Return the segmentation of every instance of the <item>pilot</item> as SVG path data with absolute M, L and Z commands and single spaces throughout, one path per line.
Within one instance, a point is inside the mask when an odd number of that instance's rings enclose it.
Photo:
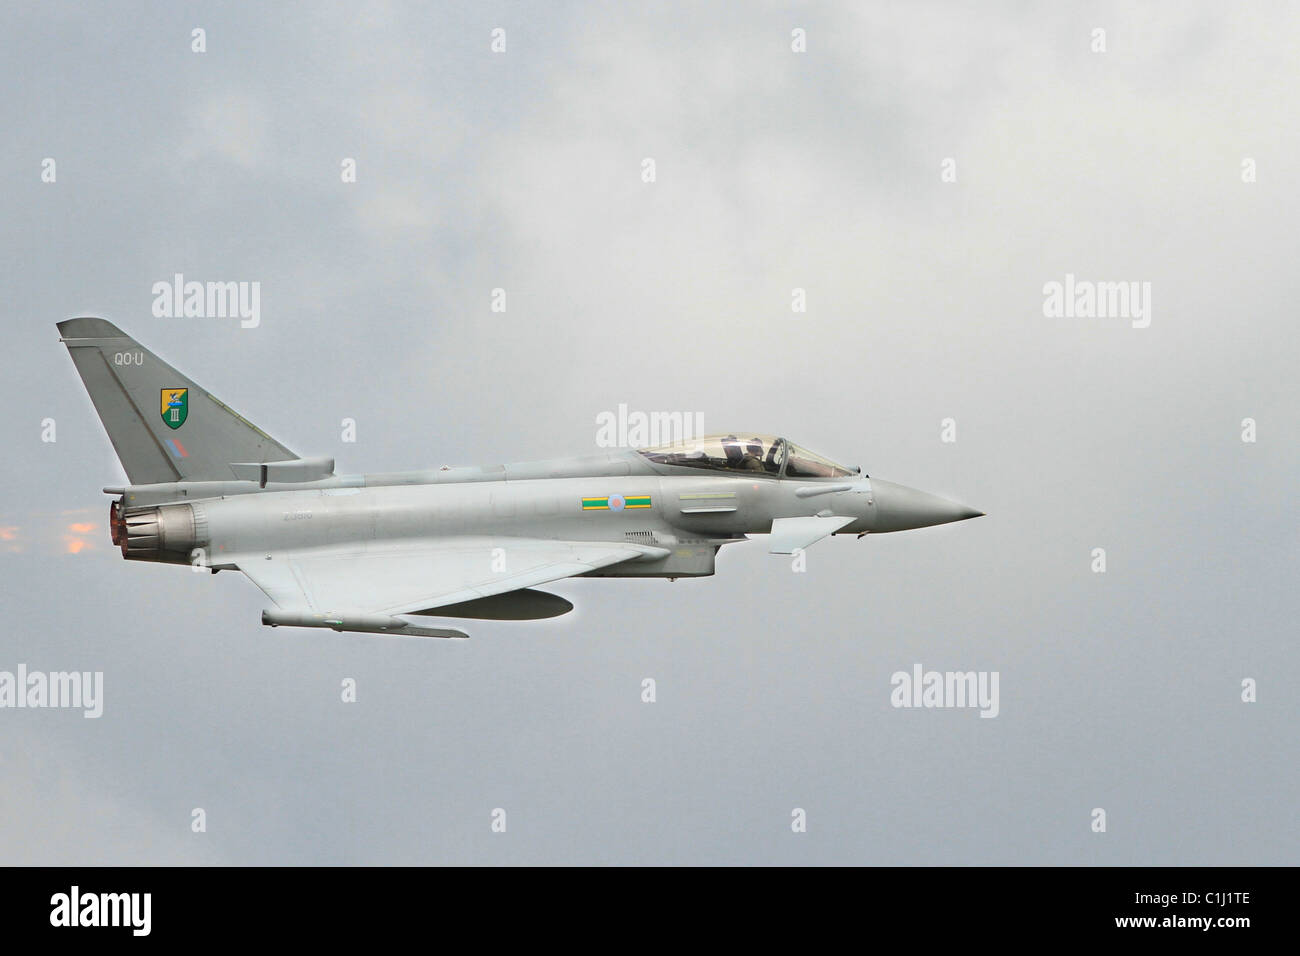
M 746 453 L 741 465 L 742 470 L 760 472 L 764 471 L 762 439 L 758 437 L 752 437 L 746 447 Z
M 780 471 L 780 465 L 777 459 L 778 452 L 781 445 L 780 440 L 774 440 L 769 448 L 764 464 L 767 471 L 774 474 Z
M 744 456 L 743 450 L 739 440 L 733 433 L 722 439 L 722 443 L 727 462 L 727 467 L 737 469 L 741 467 Z

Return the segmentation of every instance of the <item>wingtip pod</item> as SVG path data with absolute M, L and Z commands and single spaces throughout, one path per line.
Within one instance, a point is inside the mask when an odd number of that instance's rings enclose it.
M 374 633 L 405 637 L 424 637 L 454 639 L 467 639 L 469 635 L 456 629 L 424 627 L 412 624 L 400 618 L 382 614 L 314 613 L 295 611 L 264 610 L 261 617 L 263 625 L 274 626 L 325 628 L 340 632 Z

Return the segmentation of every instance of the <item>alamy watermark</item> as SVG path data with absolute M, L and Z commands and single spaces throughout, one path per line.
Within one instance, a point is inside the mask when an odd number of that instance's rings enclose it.
M 73 884 L 68 893 L 57 893 L 51 896 L 50 925 L 56 927 L 116 927 L 131 928 L 133 936 L 148 936 L 151 931 L 151 892 L 101 893 L 83 892 L 79 886 Z
M 82 709 L 86 719 L 100 718 L 103 711 L 103 672 L 54 672 L 28 671 L 27 665 L 20 663 L 15 672 L 0 669 L 0 708 L 49 708 Z
M 260 281 L 186 281 L 182 273 L 176 273 L 171 281 L 158 281 L 153 284 L 151 290 L 153 295 L 152 314 L 158 318 L 240 318 L 241 328 L 256 328 L 260 323 Z
M 979 709 L 981 718 L 996 718 L 1000 710 L 999 697 L 999 671 L 975 671 L 924 671 L 921 663 L 915 663 L 911 672 L 897 671 L 891 677 L 891 705 L 896 708 L 964 708 Z
M 1043 316 L 1050 318 L 1129 318 L 1133 328 L 1148 328 L 1152 317 L 1151 281 L 1101 281 L 1079 280 L 1071 273 L 1067 273 L 1064 282 L 1050 281 L 1043 285 Z
M 596 445 L 603 448 L 638 448 L 678 442 L 703 436 L 703 415 L 699 412 L 653 412 L 629 411 L 626 403 L 620 403 L 615 411 L 602 411 L 596 415 Z

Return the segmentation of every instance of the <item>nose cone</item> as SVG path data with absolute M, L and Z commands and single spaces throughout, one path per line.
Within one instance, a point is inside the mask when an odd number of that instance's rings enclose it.
M 953 522 L 980 516 L 984 513 L 957 502 L 902 485 L 872 478 L 871 483 L 876 511 L 875 532 L 884 532 L 908 530 Z

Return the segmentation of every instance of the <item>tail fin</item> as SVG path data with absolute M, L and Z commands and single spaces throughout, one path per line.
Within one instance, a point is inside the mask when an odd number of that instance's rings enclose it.
M 101 318 L 83 317 L 57 322 L 58 328 L 116 452 L 132 484 L 196 480 L 230 480 L 237 477 L 231 463 L 283 461 L 299 457 L 135 341 L 111 323 Z

